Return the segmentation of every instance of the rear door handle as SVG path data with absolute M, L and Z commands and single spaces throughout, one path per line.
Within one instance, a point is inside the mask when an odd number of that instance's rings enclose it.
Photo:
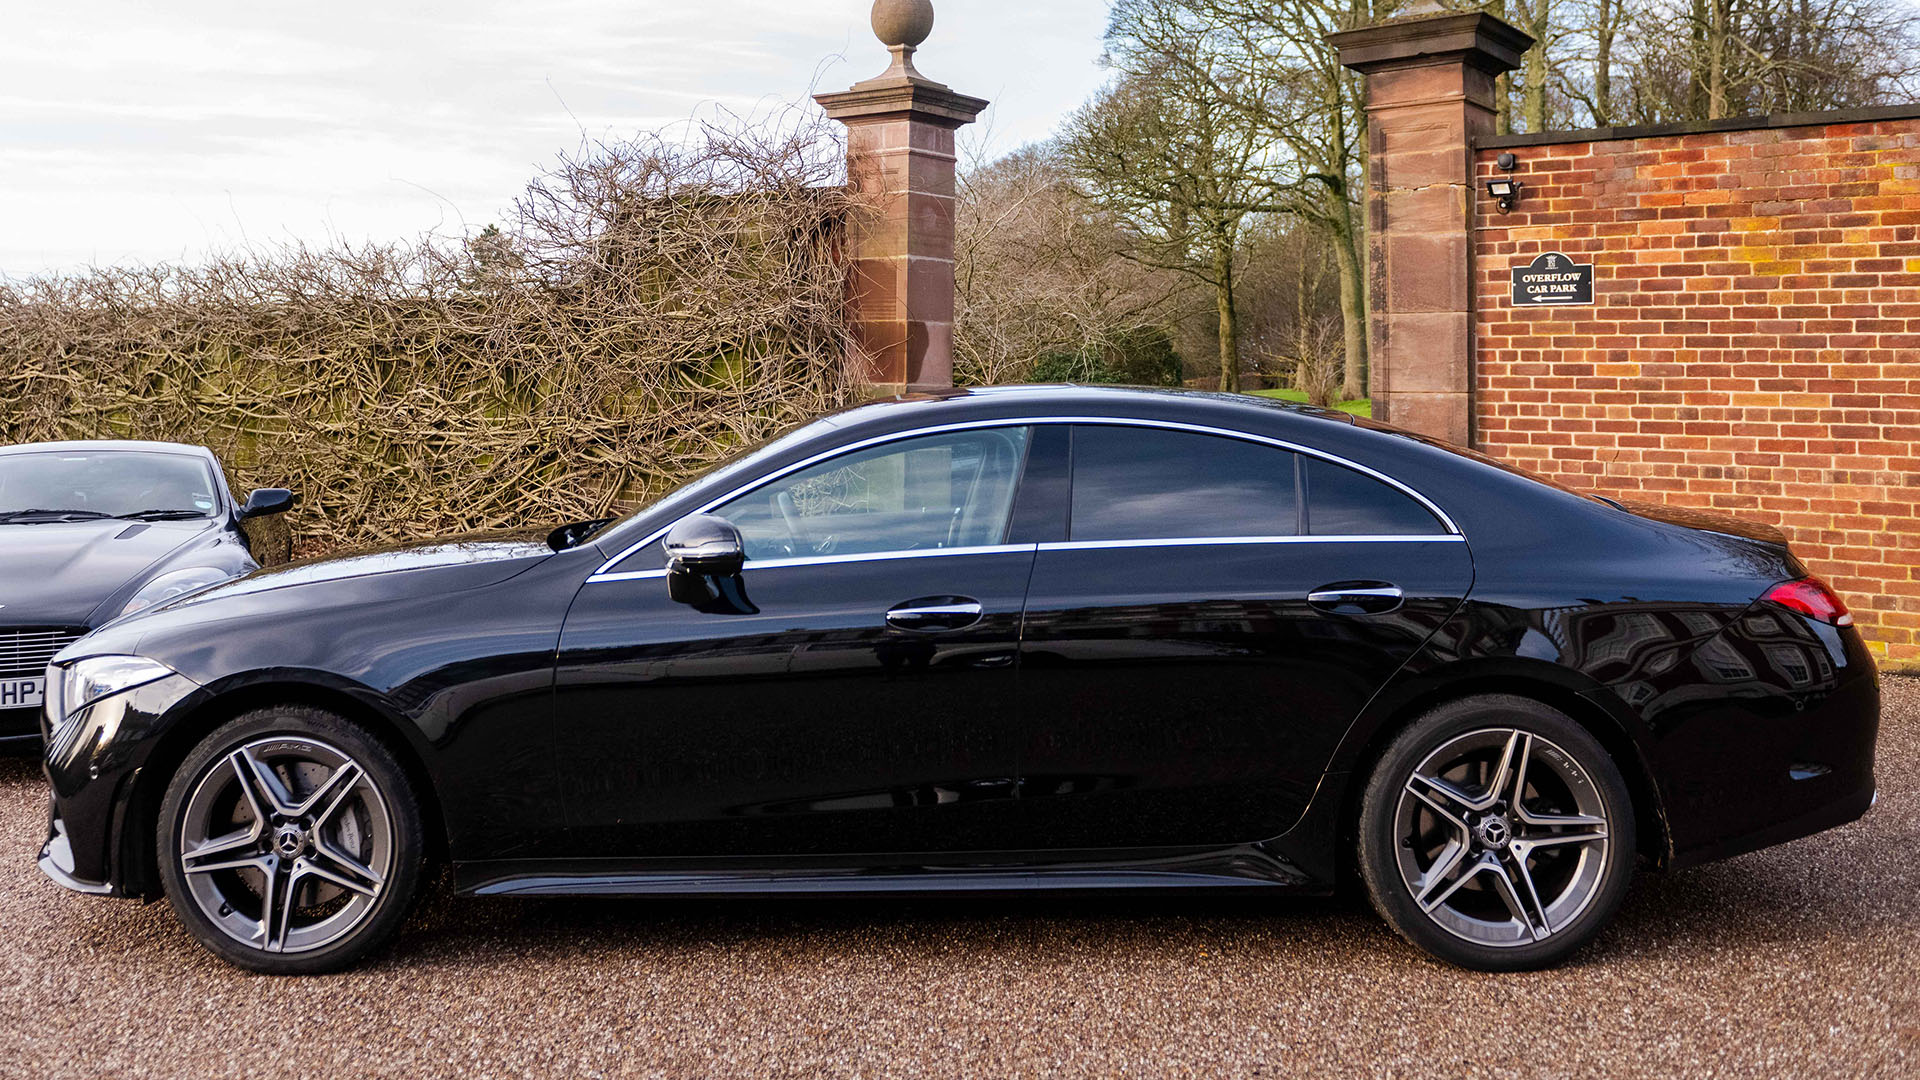
M 968 628 L 981 621 L 984 611 L 981 602 L 963 597 L 930 597 L 906 602 L 888 611 L 886 617 L 887 624 L 896 629 L 925 633 L 952 631 Z
M 1311 592 L 1307 596 L 1309 604 L 1316 608 L 1329 613 L 1346 615 L 1367 614 L 1385 614 L 1398 609 L 1404 602 L 1404 593 L 1399 587 L 1384 582 L 1352 582 L 1329 585 Z

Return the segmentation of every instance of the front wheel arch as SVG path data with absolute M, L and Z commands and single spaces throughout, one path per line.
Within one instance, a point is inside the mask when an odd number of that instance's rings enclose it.
M 1657 870 L 1666 867 L 1672 858 L 1671 834 L 1662 800 L 1642 754 L 1624 723 L 1592 698 L 1556 680 L 1504 673 L 1460 676 L 1397 701 L 1354 750 L 1343 754 L 1350 762 L 1342 796 L 1339 837 L 1340 879 L 1345 885 L 1359 882 L 1354 853 L 1362 799 L 1368 778 L 1392 741 L 1417 718 L 1446 703 L 1478 695 L 1502 694 L 1528 698 L 1565 714 L 1594 736 L 1615 762 L 1628 786 L 1637 823 L 1636 852 Z
M 447 854 L 447 831 L 438 793 L 418 748 L 397 727 L 397 723 L 354 695 L 333 687 L 307 682 L 258 683 L 209 697 L 168 728 L 140 767 L 123 802 L 117 825 L 119 884 L 123 893 L 151 900 L 162 895 L 157 854 L 152 839 L 168 783 L 195 746 L 226 723 L 249 712 L 277 706 L 305 706 L 333 713 L 377 738 L 403 768 L 418 800 L 429 861 L 444 862 Z

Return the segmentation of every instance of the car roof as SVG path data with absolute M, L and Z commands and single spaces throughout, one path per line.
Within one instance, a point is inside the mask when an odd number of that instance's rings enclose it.
M 72 440 L 19 444 L 0 446 L 0 457 L 30 453 L 91 451 L 98 452 L 137 452 L 212 457 L 212 452 L 206 447 L 189 444 L 155 441 L 129 440 Z
M 885 421 L 924 411 L 969 411 L 999 407 L 1031 408 L 1056 415 L 1083 408 L 1098 413 L 1132 406 L 1147 410 L 1196 409 L 1217 413 L 1240 412 L 1251 418 L 1285 415 L 1331 421 L 1349 427 L 1356 422 L 1351 415 L 1337 410 L 1255 395 L 1174 388 L 1066 383 L 960 388 L 920 392 L 853 405 L 822 418 L 833 426 L 842 427 L 876 421 Z

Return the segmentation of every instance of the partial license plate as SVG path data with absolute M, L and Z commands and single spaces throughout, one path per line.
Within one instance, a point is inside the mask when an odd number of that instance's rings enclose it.
M 42 677 L 24 679 L 14 678 L 0 679 L 0 709 L 33 708 L 41 707 L 45 700 L 46 679 Z

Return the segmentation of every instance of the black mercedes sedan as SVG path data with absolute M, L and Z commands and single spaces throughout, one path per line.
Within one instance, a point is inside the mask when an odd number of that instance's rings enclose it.
M 840 895 L 1161 889 L 1320 894 L 1356 880 L 1392 928 L 1435 957 L 1480 969 L 1552 964 L 1601 932 L 1638 866 L 1674 870 L 1854 821 L 1873 804 L 1878 677 L 1844 605 L 1766 528 L 1562 491 L 1475 454 L 1346 416 L 1244 396 L 1053 386 L 961 391 L 863 405 L 799 427 L 623 520 L 379 551 L 259 572 L 117 621 L 56 657 L 44 723 L 53 812 L 40 866 L 79 892 L 168 899 L 187 930 L 219 957 L 261 972 L 339 969 L 390 939 L 437 861 L 463 894 L 531 896 Z
M 275 488 L 256 492 L 245 507 L 235 503 L 216 455 L 203 447 L 151 442 L 91 441 L 0 446 L 0 747 L 38 745 L 47 663 L 63 648 L 105 622 L 258 568 L 240 523 L 245 517 L 283 512 L 293 504 L 291 494 Z

